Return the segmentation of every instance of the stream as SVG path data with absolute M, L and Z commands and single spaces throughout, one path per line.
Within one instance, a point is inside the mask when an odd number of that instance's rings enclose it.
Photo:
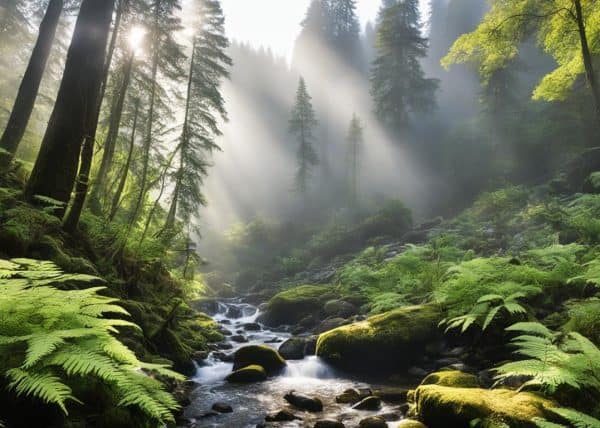
M 192 380 L 196 385 L 190 397 L 191 403 L 184 411 L 184 417 L 191 422 L 189 426 L 198 428 L 202 427 L 253 428 L 264 422 L 265 416 L 286 409 L 303 419 L 291 422 L 268 423 L 268 427 L 312 427 L 317 420 L 328 419 L 336 419 L 341 421 L 348 427 L 357 427 L 361 419 L 369 416 L 387 414 L 401 415 L 397 405 L 382 404 L 382 408 L 377 411 L 353 410 L 349 404 L 337 404 L 334 398 L 348 388 L 375 388 L 385 386 L 382 382 L 375 383 L 366 379 L 352 378 L 335 370 L 316 356 L 308 356 L 301 360 L 289 360 L 283 373 L 264 382 L 245 384 L 232 384 L 225 382 L 224 378 L 232 371 L 233 363 L 222 361 L 223 353 L 230 354 L 241 347 L 252 344 L 266 345 L 276 349 L 292 334 L 282 331 L 276 331 L 260 326 L 260 330 L 252 331 L 245 330 L 245 326 L 255 324 L 260 313 L 256 306 L 234 300 L 219 302 L 218 313 L 212 317 L 232 333 L 221 346 L 223 351 L 212 351 L 207 359 L 198 364 L 196 372 Z M 290 406 L 282 397 L 291 390 L 310 397 L 317 397 L 323 401 L 323 412 L 313 413 L 303 412 Z M 213 403 L 225 403 L 233 407 L 233 412 L 220 414 L 210 411 Z M 243 335 L 248 341 L 240 344 L 231 338 L 236 339 L 235 335 Z M 388 422 L 388 426 L 394 428 L 399 422 Z

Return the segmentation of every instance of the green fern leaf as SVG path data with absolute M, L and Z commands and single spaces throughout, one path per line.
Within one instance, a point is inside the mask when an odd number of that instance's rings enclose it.
M 19 395 L 23 395 L 35 397 L 40 399 L 47 403 L 58 405 L 65 414 L 68 414 L 66 407 L 66 400 L 78 401 L 72 394 L 71 389 L 66 385 L 56 376 L 46 373 L 33 374 L 17 368 L 9 370 L 5 373 L 12 381 L 8 384 L 9 389 L 13 389 Z

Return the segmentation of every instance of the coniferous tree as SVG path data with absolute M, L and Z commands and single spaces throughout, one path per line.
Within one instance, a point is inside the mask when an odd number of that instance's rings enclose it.
M 63 77 L 54 108 L 36 161 L 25 190 L 26 197 L 31 200 L 36 194 L 52 198 L 66 205 L 69 201 L 77 173 L 80 151 L 85 136 L 92 132 L 104 70 L 105 56 L 114 4 L 114 0 L 97 1 L 91 0 L 84 0 L 81 5 L 72 40 L 68 53 Z
M 0 140 L 0 169 L 8 166 L 15 154 L 23 136 L 31 115 L 50 53 L 64 4 L 64 0 L 50 0 L 40 25 L 37 40 L 34 46 L 27 68 L 23 77 L 7 124 Z M 8 15 L 8 8 L 4 13 Z
M 425 78 L 420 61 L 427 53 L 427 39 L 422 36 L 419 23 L 418 0 L 406 0 L 381 10 L 379 16 L 379 25 L 376 45 L 377 57 L 373 65 L 371 80 L 371 92 L 374 99 L 376 113 L 382 122 L 395 132 L 402 131 L 410 125 L 411 114 L 431 111 L 435 106 L 435 92 L 438 85 L 436 79 Z
M 307 90 L 306 84 L 303 78 L 300 78 L 294 107 L 292 111 L 290 122 L 290 131 L 297 139 L 299 146 L 297 152 L 297 172 L 295 178 L 295 189 L 306 197 L 313 167 L 319 163 L 319 159 L 313 146 L 314 142 L 314 129 L 318 123 L 312 105 L 310 96 Z
M 349 191 L 350 201 L 352 205 L 356 205 L 358 200 L 359 186 L 360 162 L 361 152 L 364 141 L 363 132 L 363 128 L 360 120 L 356 114 L 354 114 L 351 120 L 349 128 L 347 140 L 348 144 L 348 163 L 347 168 L 349 180 Z
M 222 80 L 228 77 L 231 60 L 226 53 L 229 43 L 225 35 L 224 18 L 219 0 L 200 0 L 198 5 L 200 28 L 198 33 L 193 39 L 192 55 L 189 69 L 185 113 L 179 145 L 179 167 L 175 175 L 175 184 L 170 207 L 165 225 L 164 230 L 172 229 L 177 215 L 187 223 L 197 211 L 200 205 L 206 205 L 206 200 L 201 190 L 201 186 L 210 164 L 208 158 L 214 150 L 220 150 L 214 138 L 221 135 L 217 119 L 227 120 L 224 100 L 220 90 Z
M 362 63 L 362 53 L 360 41 L 360 26 L 356 11 L 356 0 L 329 0 L 328 4 L 331 23 L 331 27 L 329 31 L 331 39 L 332 50 L 342 61 L 355 69 L 359 69 Z

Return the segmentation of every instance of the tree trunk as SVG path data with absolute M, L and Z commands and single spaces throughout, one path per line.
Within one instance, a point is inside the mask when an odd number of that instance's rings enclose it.
M 158 66 L 160 50 L 160 36 L 158 33 L 158 22 L 160 14 L 160 0 L 156 0 L 154 4 L 155 21 L 154 22 L 155 28 L 153 38 L 153 46 L 154 54 L 152 64 L 151 80 L 150 99 L 150 105 L 147 119 L 146 132 L 144 139 L 143 154 L 143 163 L 140 186 L 138 194 L 130 219 L 130 228 L 135 223 L 143 202 L 146 191 L 147 176 L 149 164 L 150 148 L 152 140 L 152 130 L 154 114 L 156 91 Z
M 113 197 L 111 206 L 109 214 L 109 221 L 113 220 L 117 212 L 120 202 L 122 193 L 124 189 L 126 182 L 131 162 L 133 151 L 135 144 L 135 139 L 138 117 L 140 100 L 136 98 L 135 105 L 134 118 L 128 153 L 127 159 L 116 191 Z
M 41 195 L 55 199 L 67 205 L 69 201 L 77 173 L 80 153 L 83 139 L 93 133 L 94 129 L 89 129 L 98 108 L 100 91 L 103 77 L 107 42 L 115 0 L 83 0 L 77 20 L 71 44 L 68 51 L 63 77 L 50 120 L 35 164 L 25 191 L 26 198 L 32 200 L 35 195 Z M 62 216 L 63 212 L 57 213 Z
M 114 44 L 117 36 L 121 18 L 122 10 L 122 2 L 120 2 L 118 9 L 115 23 L 108 52 L 105 56 L 104 60 L 102 81 L 100 88 L 95 110 L 89 117 L 87 127 L 89 131 L 85 137 L 80 157 L 80 167 L 78 177 L 75 184 L 75 190 L 73 203 L 63 223 L 63 227 L 66 231 L 73 232 L 76 230 L 82 212 L 84 207 L 90 180 L 90 173 L 93 159 L 98 123 L 101 109 L 106 89 L 106 85 L 114 51 Z
M 123 70 L 123 79 L 110 115 L 111 116 L 109 128 L 104 146 L 103 154 L 100 167 L 96 176 L 96 182 L 92 192 L 91 199 L 96 206 L 96 210 L 99 211 L 101 194 L 104 192 L 104 188 L 114 156 L 120 126 L 127 90 L 129 86 L 133 67 L 134 53 L 133 48 Z
M 38 37 L 17 94 L 13 108 L 0 142 L 0 148 L 9 153 L 0 153 L 0 169 L 6 168 L 13 159 L 24 134 L 35 104 L 41 82 L 52 47 L 63 6 L 63 0 L 50 0 L 44 17 L 40 25 Z
M 574 0 L 576 16 L 575 15 L 578 28 L 582 53 L 586 75 L 587 80 L 591 90 L 594 102 L 596 117 L 600 124 L 600 91 L 593 65 L 592 56 L 590 52 L 587 37 L 581 4 L 581 0 Z

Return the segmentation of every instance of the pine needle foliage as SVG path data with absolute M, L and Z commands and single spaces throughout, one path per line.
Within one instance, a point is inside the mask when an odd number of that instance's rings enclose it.
M 71 388 L 71 382 L 84 377 L 91 377 L 111 386 L 119 406 L 135 406 L 150 419 L 162 423 L 173 421 L 173 411 L 178 408 L 178 404 L 153 375 L 159 375 L 177 379 L 182 377 L 164 365 L 144 363 L 114 336 L 120 327 L 139 328 L 134 324 L 122 318 L 129 314 L 118 303 L 117 299 L 106 297 L 99 294 L 103 287 L 92 287 L 80 290 L 61 290 L 56 287 L 72 281 L 83 282 L 92 285 L 99 282 L 98 278 L 86 275 L 63 273 L 51 262 L 22 259 L 0 260 L 0 369 L 8 383 L 8 389 L 18 395 L 28 396 L 59 407 L 67 415 L 69 402 L 79 402 Z

